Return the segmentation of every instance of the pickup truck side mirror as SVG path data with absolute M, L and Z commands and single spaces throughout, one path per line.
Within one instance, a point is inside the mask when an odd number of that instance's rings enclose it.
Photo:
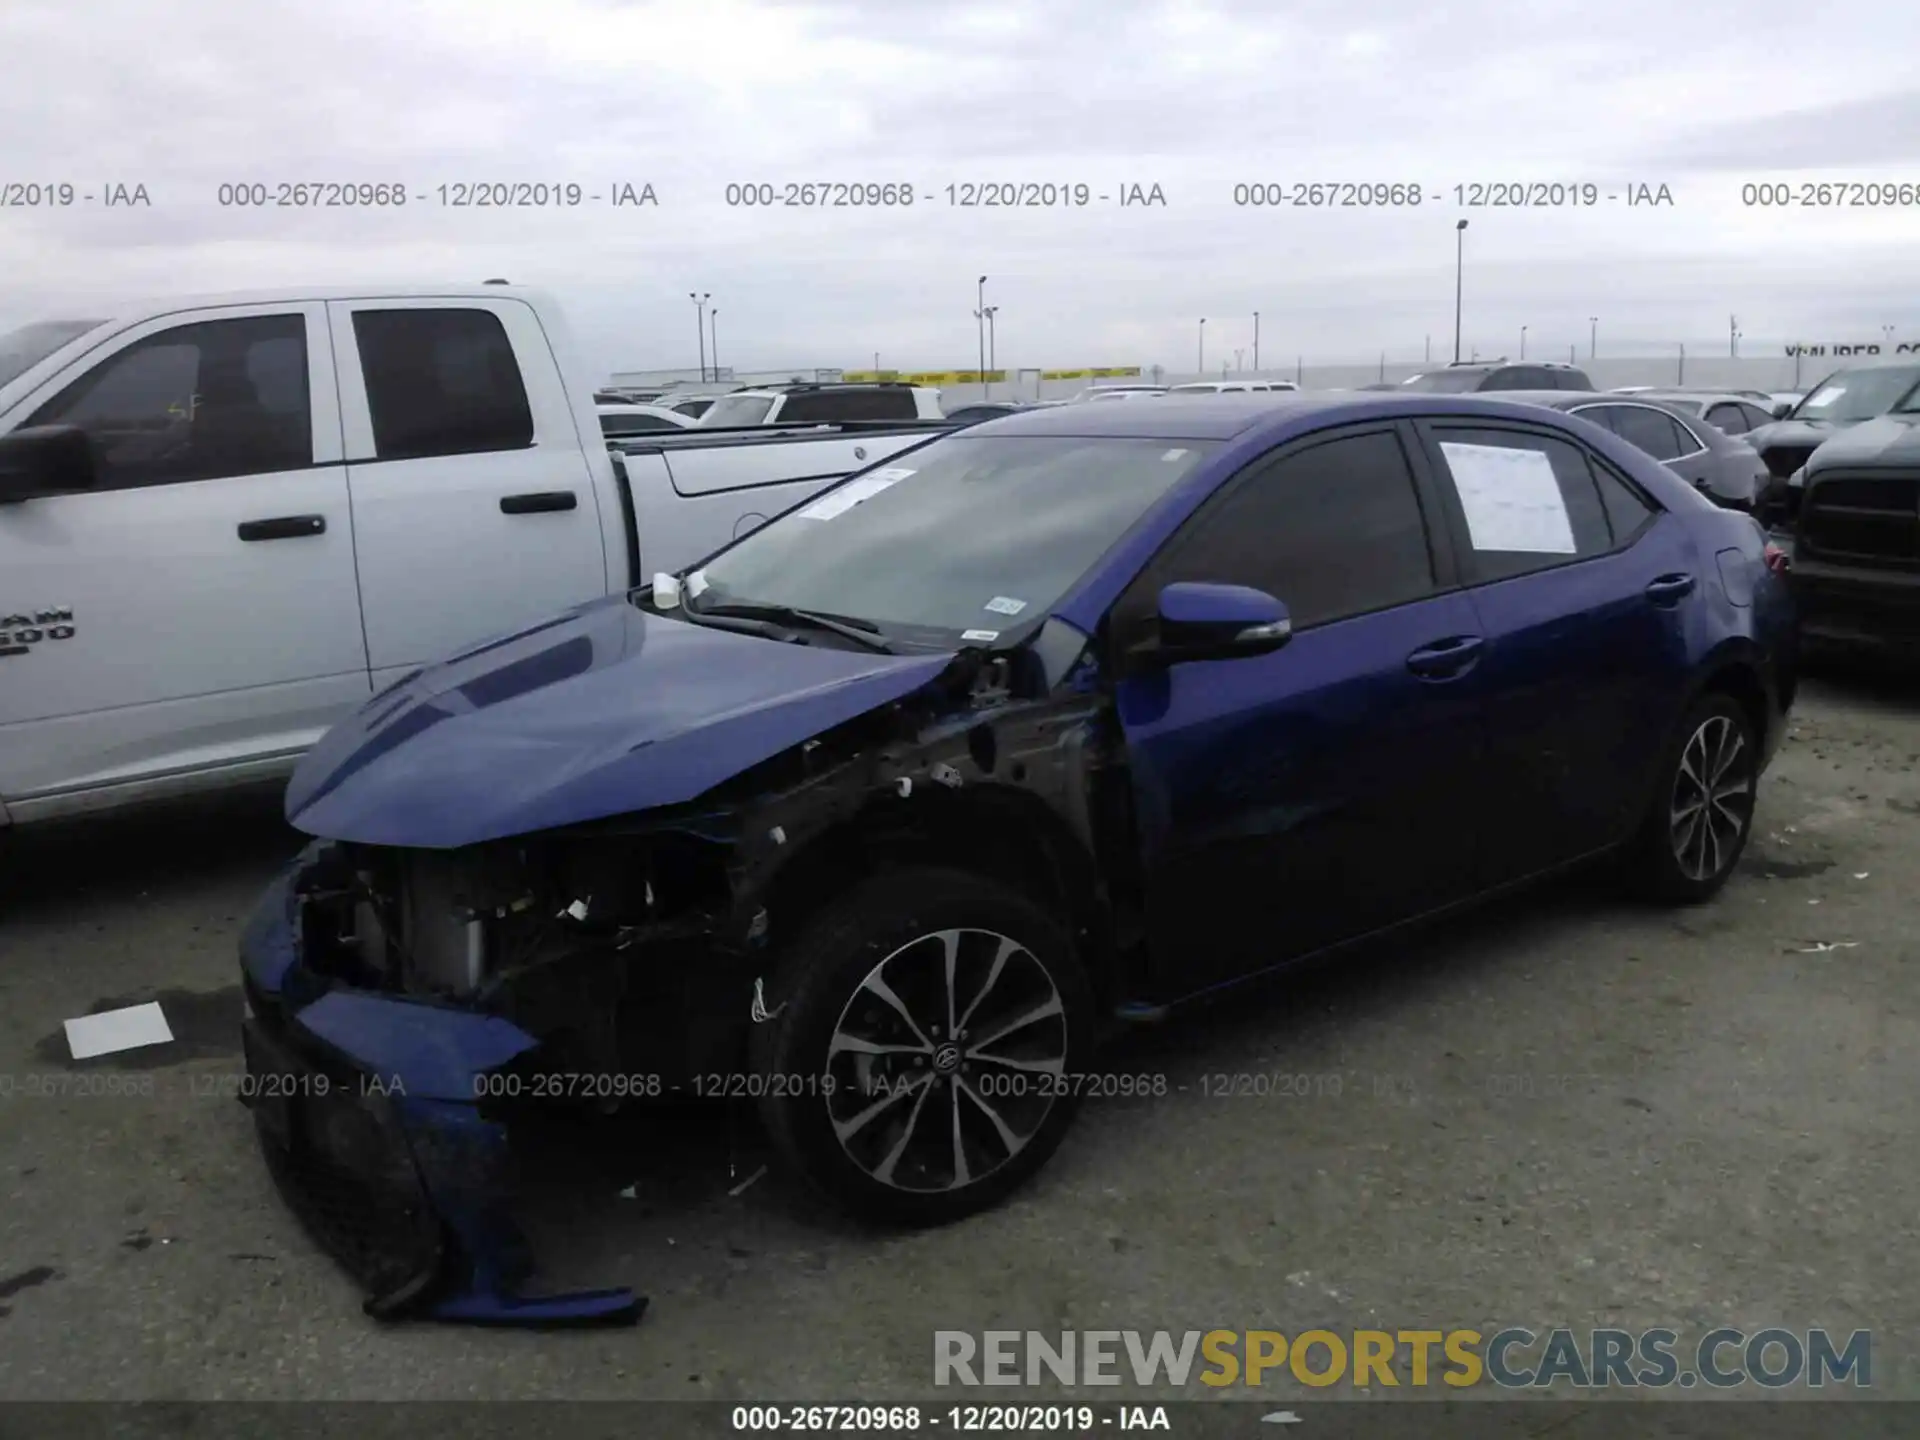
M 0 504 L 10 504 L 47 496 L 90 491 L 97 485 L 98 471 L 91 442 L 85 431 L 69 424 L 22 429 L 0 437 Z
M 1291 623 L 1285 604 L 1263 591 L 1238 585 L 1182 582 L 1163 587 L 1158 600 L 1157 634 L 1133 647 L 1132 655 L 1141 660 L 1163 664 L 1246 657 L 1269 653 L 1285 645 L 1291 638 Z

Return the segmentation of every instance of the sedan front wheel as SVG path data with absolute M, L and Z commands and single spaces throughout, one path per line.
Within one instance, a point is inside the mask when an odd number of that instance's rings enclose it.
M 763 1119 L 781 1156 L 840 1205 L 868 1218 L 918 1224 L 943 1223 L 987 1208 L 1026 1180 L 1057 1148 L 1072 1118 L 1075 1076 L 1091 1047 L 1093 1004 L 1086 977 L 1064 926 L 1024 895 L 977 875 L 929 868 L 886 873 L 857 888 L 809 925 L 769 987 L 769 1017 L 754 1034 Z

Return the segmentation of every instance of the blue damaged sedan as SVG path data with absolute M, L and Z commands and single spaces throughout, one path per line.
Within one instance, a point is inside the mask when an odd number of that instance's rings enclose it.
M 1621 438 L 1581 419 L 1494 397 L 1401 394 L 1195 399 L 1035 410 L 943 435 L 817 495 L 690 569 L 427 668 L 375 698 L 312 751 L 289 787 L 287 814 L 314 841 L 264 897 L 242 939 L 250 1100 L 268 1167 L 313 1234 L 363 1285 L 369 1314 L 483 1322 L 632 1321 L 645 1303 L 627 1289 L 530 1295 L 531 1248 L 512 1218 L 515 1141 L 568 1106 L 750 1096 L 783 1160 L 850 1212 L 891 1222 L 946 1222 L 990 1206 L 1032 1176 L 1061 1143 L 1098 1047 L 1117 1027 L 1587 861 L 1614 857 L 1647 893 L 1680 904 L 1713 897 L 1737 864 L 1794 689 L 1793 622 L 1778 558 L 1751 516 L 1719 508 Z

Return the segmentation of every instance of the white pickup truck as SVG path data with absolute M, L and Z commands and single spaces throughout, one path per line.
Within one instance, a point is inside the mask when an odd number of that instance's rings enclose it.
M 333 721 L 415 667 L 695 561 L 838 478 L 934 437 L 938 425 L 690 432 L 622 441 L 611 454 L 560 308 L 540 292 L 495 284 L 210 296 L 127 308 L 108 320 L 51 321 L 0 336 L 0 828 L 284 775 Z

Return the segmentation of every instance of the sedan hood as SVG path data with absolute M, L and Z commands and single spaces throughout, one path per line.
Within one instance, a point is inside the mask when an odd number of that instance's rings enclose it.
M 1817 453 L 1817 470 L 1838 466 L 1883 467 L 1920 467 L 1920 416 L 1890 414 L 1836 433 L 1822 445 Z
M 297 769 L 286 796 L 290 823 L 313 836 L 387 846 L 450 848 L 684 802 L 796 743 L 915 691 L 949 666 L 950 654 L 896 656 L 780 642 L 659 616 L 615 596 L 421 671 L 380 695 L 328 733 Z

